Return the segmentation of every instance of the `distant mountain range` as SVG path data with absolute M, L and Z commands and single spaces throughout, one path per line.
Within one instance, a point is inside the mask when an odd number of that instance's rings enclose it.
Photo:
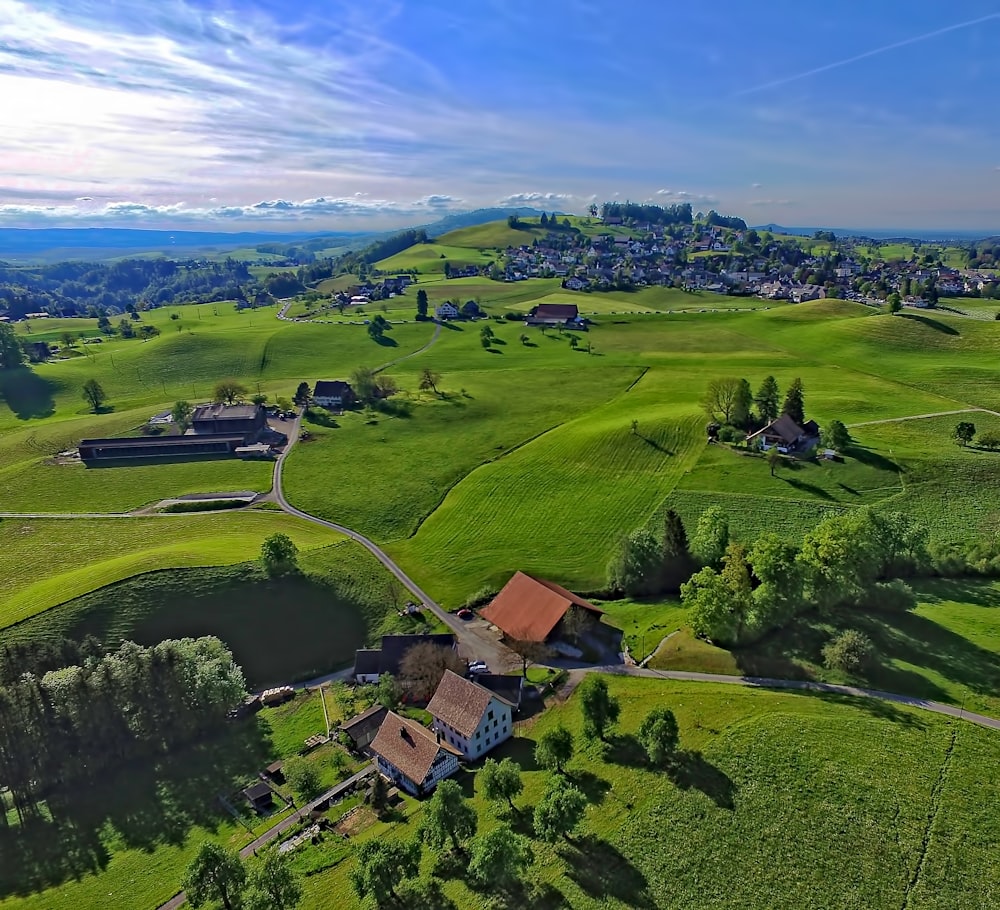
M 832 232 L 839 237 L 861 237 L 882 240 L 915 240 L 933 242 L 955 241 L 964 242 L 981 240 L 994 235 L 987 232 L 977 231 L 891 229 L 854 229 L 831 227 L 788 227 L 771 223 L 771 224 L 753 226 L 754 230 L 802 236 L 811 236 L 819 230 Z
M 130 255 L 159 253 L 170 256 L 192 256 L 200 252 L 222 252 L 269 243 L 292 244 L 310 240 L 330 238 L 330 247 L 354 245 L 363 240 L 392 235 L 400 230 L 373 232 L 299 231 L 239 232 L 131 229 L 126 228 L 0 228 L 0 260 L 104 259 Z M 457 229 L 507 218 L 511 214 L 528 217 L 542 215 L 541 210 L 527 207 L 513 208 L 490 208 L 452 214 L 430 224 L 416 226 L 435 236 Z

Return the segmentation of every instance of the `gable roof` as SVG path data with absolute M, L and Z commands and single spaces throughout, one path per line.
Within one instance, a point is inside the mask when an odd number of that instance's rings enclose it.
M 777 419 L 748 437 L 748 441 L 761 436 L 777 436 L 789 444 L 793 443 L 803 435 L 803 430 L 788 414 L 782 414 Z
M 391 764 L 417 785 L 421 784 L 426 778 L 437 755 L 443 750 L 459 755 L 460 753 L 447 744 L 439 742 L 436 736 L 420 724 L 389 711 L 370 745 L 370 750 Z
M 580 597 L 552 582 L 534 577 L 519 571 L 508 582 L 488 606 L 481 611 L 481 616 L 500 628 L 508 637 L 518 640 L 544 642 L 572 605 L 603 616 L 602 610 Z
M 313 391 L 313 397 L 340 397 L 347 393 L 352 393 L 353 390 L 348 382 L 340 380 L 318 380 Z
M 212 403 L 194 408 L 191 416 L 192 422 L 204 420 L 239 420 L 256 419 L 262 407 L 256 404 L 236 404 Z
M 378 674 L 380 669 L 382 653 L 379 649 L 362 649 L 356 651 L 354 671 L 355 676 Z
M 376 705 L 340 724 L 338 729 L 356 738 L 365 734 L 368 730 L 378 728 L 384 719 L 389 710 L 382 705 Z
M 534 318 L 541 318 L 576 319 L 578 316 L 578 307 L 574 304 L 539 304 L 535 309 L 533 314 Z
M 524 678 L 520 675 L 486 674 L 476 674 L 475 679 L 476 684 L 490 690 L 502 700 L 516 708 L 520 706 L 522 695 Z
M 459 732 L 462 736 L 469 737 L 474 733 L 493 698 L 505 701 L 493 692 L 447 669 L 426 709 L 430 714 Z
M 455 647 L 455 636 L 451 633 L 419 634 L 383 635 L 381 643 L 381 653 L 379 673 L 387 672 L 395 675 L 399 670 L 400 664 L 406 652 L 416 644 L 428 643 L 438 646 L 451 648 Z

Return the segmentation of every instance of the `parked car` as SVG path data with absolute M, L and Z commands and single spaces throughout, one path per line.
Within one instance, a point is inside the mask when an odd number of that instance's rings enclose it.
M 474 614 L 470 609 L 464 608 L 458 611 L 456 615 L 460 618 L 464 620 L 468 620 L 473 618 Z
M 487 664 L 483 661 L 474 661 L 469 664 L 468 672 L 473 675 L 485 674 L 490 672 Z

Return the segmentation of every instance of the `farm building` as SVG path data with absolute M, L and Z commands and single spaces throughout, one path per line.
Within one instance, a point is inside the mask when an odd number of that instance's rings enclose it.
M 316 405 L 326 408 L 342 408 L 352 406 L 356 400 L 356 395 L 349 383 L 341 380 L 318 380 L 315 385 L 312 395 L 312 400 Z
M 258 782 L 244 789 L 242 793 L 244 797 L 254 811 L 262 814 L 273 805 L 273 793 L 269 785 L 263 781 Z
M 593 619 L 598 619 L 604 612 L 589 602 L 556 584 L 518 571 L 507 583 L 480 615 L 501 630 L 505 638 L 525 642 L 545 643 L 559 650 L 572 651 L 559 640 L 563 630 L 562 625 L 570 610 L 582 610 Z
M 524 679 L 523 675 L 508 675 L 502 674 L 480 673 L 475 676 L 476 684 L 491 691 L 505 701 L 511 704 L 515 713 L 519 710 L 522 701 Z
M 195 435 L 212 434 L 243 434 L 246 443 L 254 441 L 259 433 L 266 428 L 266 412 L 263 406 L 255 404 L 242 404 L 226 405 L 219 402 L 195 407 L 191 417 L 191 429 Z
M 355 750 L 363 751 L 371 744 L 388 712 L 388 709 L 381 705 L 376 705 L 369 709 L 340 724 L 338 729 L 349 737 Z
M 396 785 L 415 796 L 422 796 L 431 792 L 439 782 L 457 772 L 460 754 L 456 748 L 439 740 L 437 736 L 418 723 L 388 711 L 370 747 L 379 771 Z
M 460 312 L 457 306 L 447 301 L 438 306 L 435 311 L 436 317 L 441 320 L 456 319 L 460 318 Z
M 388 673 L 393 676 L 398 675 L 401 662 L 407 650 L 417 644 L 427 643 L 455 649 L 456 645 L 455 637 L 452 633 L 436 634 L 383 635 L 380 649 L 364 649 L 356 651 L 356 659 L 353 678 L 359 683 L 376 682 L 382 673 Z
M 789 452 L 802 447 L 807 447 L 811 441 L 816 439 L 819 434 L 819 427 L 816 422 L 811 420 L 800 426 L 787 414 L 783 414 L 766 426 L 747 437 L 747 444 L 751 445 L 757 445 L 765 451 L 776 446 L 780 452 Z
M 581 328 L 584 324 L 583 320 L 579 318 L 578 307 L 574 304 L 539 304 L 530 310 L 525 321 L 528 325 L 560 326 Z
M 477 759 L 510 737 L 513 733 L 512 704 L 478 683 L 446 670 L 427 708 L 433 719 L 432 728 L 442 740 L 460 751 L 465 758 Z

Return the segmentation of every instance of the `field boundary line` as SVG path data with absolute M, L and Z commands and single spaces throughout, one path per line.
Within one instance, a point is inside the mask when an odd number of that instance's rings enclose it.
M 1000 418 L 1000 413 L 986 408 L 978 407 L 970 407 L 962 409 L 890 418 L 847 424 L 849 429 L 860 427 L 879 425 L 899 422 L 957 415 L 968 413 L 986 413 Z

